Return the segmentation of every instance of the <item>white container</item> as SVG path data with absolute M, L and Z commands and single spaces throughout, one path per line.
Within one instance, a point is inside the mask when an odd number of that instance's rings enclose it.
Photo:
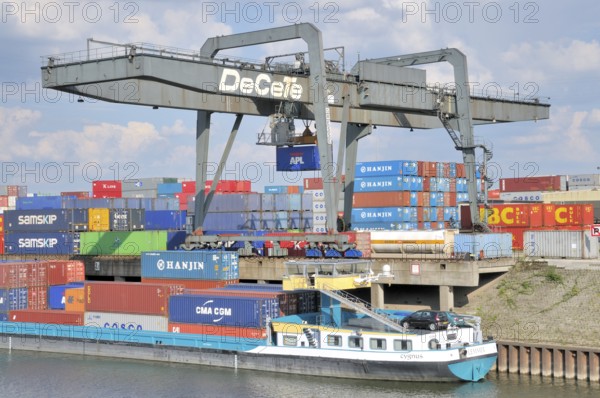
M 599 250 L 598 237 L 592 236 L 589 229 L 577 231 L 565 231 L 561 230 L 543 231 L 528 230 L 524 232 L 524 254 L 531 257 L 558 258 L 591 259 L 599 258 Z
M 99 312 L 94 312 L 86 311 L 84 315 L 84 322 L 85 326 L 96 326 L 102 328 L 109 328 L 129 330 L 136 330 L 153 331 L 168 332 L 168 318 L 163 316 L 115 313 Z
M 504 201 L 509 202 L 543 202 L 543 193 L 540 191 L 533 191 L 531 192 L 500 192 L 499 198 Z
M 581 174 L 577 175 L 568 175 L 568 181 L 569 191 L 572 187 L 581 186 L 586 186 L 591 187 L 596 186 L 600 186 L 600 174 Z

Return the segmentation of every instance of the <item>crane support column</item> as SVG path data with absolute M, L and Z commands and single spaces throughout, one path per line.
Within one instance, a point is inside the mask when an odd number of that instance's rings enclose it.
M 209 146 L 209 142 L 211 118 L 211 112 L 199 110 L 197 112 L 196 135 L 196 190 L 194 208 L 195 212 L 194 225 L 194 231 L 202 226 L 205 217 L 204 206 L 206 197 L 204 188 L 207 177 L 207 173 Z
M 371 134 L 373 125 L 364 125 L 349 123 L 346 132 L 342 131 L 341 134 L 346 136 L 345 141 L 346 150 L 345 169 L 344 196 L 344 225 L 350 225 L 352 208 L 352 200 L 354 192 L 355 174 L 355 168 L 357 159 L 358 145 L 358 140 Z

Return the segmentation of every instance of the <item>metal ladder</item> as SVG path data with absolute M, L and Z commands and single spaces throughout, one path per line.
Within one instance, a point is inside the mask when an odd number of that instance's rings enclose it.
M 401 333 L 407 332 L 400 324 L 399 324 L 388 316 L 373 309 L 370 303 L 348 293 L 340 290 L 330 290 L 326 288 L 319 290 L 324 294 L 339 301 L 340 302 L 378 321 L 392 329 Z

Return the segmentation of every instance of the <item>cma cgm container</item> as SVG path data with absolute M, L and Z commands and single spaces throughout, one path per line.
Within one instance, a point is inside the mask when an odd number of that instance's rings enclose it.
M 599 257 L 599 251 L 598 238 L 591 235 L 591 230 L 587 228 L 583 230 L 558 230 L 540 231 L 528 230 L 523 233 L 523 250 L 525 255 L 533 257 L 564 258 L 595 259 Z
M 279 316 L 279 311 L 276 299 L 257 297 L 223 297 L 216 294 L 183 294 L 185 295 L 172 296 L 169 302 L 169 320 L 176 323 L 209 324 L 242 327 L 265 328 L 268 320 Z
M 167 238 L 167 231 L 134 231 L 130 232 L 124 231 L 109 231 L 107 232 L 86 232 L 79 234 L 80 238 L 80 244 L 79 251 L 81 255 L 139 255 L 145 251 L 166 250 Z
M 197 250 L 193 251 L 162 251 L 144 252 L 141 256 L 141 277 L 146 278 L 179 279 L 229 280 L 235 280 L 239 279 L 239 263 L 238 254 L 234 252 L 207 250 Z
M 512 257 L 513 253 L 512 248 L 513 238 L 511 233 L 475 233 L 473 234 L 459 233 L 454 235 L 454 254 L 460 257 L 463 254 L 472 254 L 474 258 L 481 259 L 508 257 Z
M 14 232 L 5 234 L 5 254 L 12 254 L 50 255 L 65 255 L 77 253 L 77 234 L 71 233 L 47 232 Z
M 15 310 L 9 312 L 9 321 L 14 322 L 25 322 L 51 324 L 59 324 L 81 326 L 84 324 L 83 320 L 84 314 L 80 312 L 73 312 L 50 310 L 34 310 L 27 309 L 23 310 Z
M 183 287 L 176 285 L 147 284 L 127 282 L 85 282 L 84 289 L 86 311 L 154 315 L 168 315 L 168 303 L 170 295 L 175 295 L 183 293 Z
M 535 177 L 502 178 L 499 181 L 500 192 L 514 192 L 537 191 L 567 191 L 567 180 L 566 176 L 537 176 Z
M 9 232 L 69 232 L 86 231 L 88 228 L 88 213 L 87 209 L 46 209 L 44 210 L 15 210 L 4 212 L 4 218 L 5 230 Z
M 138 330 L 151 331 L 168 332 L 168 319 L 166 316 L 156 315 L 148 315 L 130 314 L 106 312 L 98 312 L 86 311 L 84 318 L 85 326 L 96 326 L 102 328 L 106 328 L 130 330 Z
M 74 288 L 83 287 L 83 282 L 79 283 L 75 283 L 66 285 L 56 285 L 48 287 L 48 309 L 65 310 L 65 305 L 66 301 L 65 292 L 68 289 Z

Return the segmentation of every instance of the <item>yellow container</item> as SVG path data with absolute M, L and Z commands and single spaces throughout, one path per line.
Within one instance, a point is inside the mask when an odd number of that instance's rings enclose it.
M 88 215 L 89 231 L 110 231 L 110 213 L 108 208 L 89 208 L 88 211 Z
M 65 311 L 85 312 L 84 289 L 82 286 L 81 288 L 69 288 L 65 289 Z

